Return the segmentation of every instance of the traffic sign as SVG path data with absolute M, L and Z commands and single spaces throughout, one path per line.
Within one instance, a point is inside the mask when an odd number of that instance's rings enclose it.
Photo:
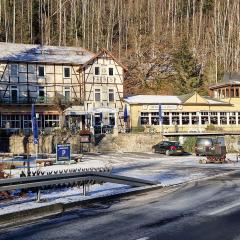
M 56 158 L 57 156 L 57 161 L 69 161 L 70 163 L 71 157 L 71 151 L 70 144 L 57 144 L 57 151 Z

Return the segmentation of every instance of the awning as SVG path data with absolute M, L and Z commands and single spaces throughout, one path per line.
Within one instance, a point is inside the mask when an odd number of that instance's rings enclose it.
M 117 113 L 118 111 L 118 110 L 114 108 L 105 107 L 101 107 L 99 108 L 94 108 L 90 110 L 89 111 L 89 112 L 94 113 Z
M 84 106 L 74 106 L 67 108 L 64 112 L 65 115 L 72 115 L 70 116 L 75 115 L 85 115 L 89 114 L 88 112 L 84 110 Z

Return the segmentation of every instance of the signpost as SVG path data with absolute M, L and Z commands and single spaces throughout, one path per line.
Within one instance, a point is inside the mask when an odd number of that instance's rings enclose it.
M 71 155 L 71 151 L 70 144 L 57 144 L 56 158 L 57 162 L 66 162 L 68 161 L 70 165 Z

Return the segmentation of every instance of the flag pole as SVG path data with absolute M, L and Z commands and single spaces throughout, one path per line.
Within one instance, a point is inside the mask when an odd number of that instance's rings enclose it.
M 35 167 L 37 170 L 37 164 L 38 148 L 38 124 L 36 116 L 35 106 L 36 105 L 32 104 L 32 108 L 31 115 L 32 125 L 33 139 L 33 143 L 35 146 L 36 157 L 35 162 Z
M 161 129 L 162 139 L 163 137 L 163 129 L 164 131 L 163 126 L 163 121 L 162 110 L 162 106 L 163 105 L 159 104 L 159 125 L 161 125 Z
M 37 165 L 38 151 L 38 144 L 35 144 L 35 149 L 36 155 L 35 164 L 37 170 Z
M 124 110 L 124 133 L 126 133 L 126 129 L 128 120 L 128 113 L 127 106 L 125 103 Z

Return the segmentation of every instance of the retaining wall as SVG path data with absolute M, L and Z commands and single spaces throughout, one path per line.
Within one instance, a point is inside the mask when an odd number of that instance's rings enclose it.
M 158 143 L 162 140 L 161 134 L 157 133 L 152 134 L 138 133 L 130 133 L 126 134 L 120 134 L 116 137 L 112 135 L 106 135 L 101 138 L 96 145 L 91 143 L 90 150 L 92 152 L 116 152 L 114 151 L 123 152 L 149 152 L 152 150 L 152 146 Z M 67 134 L 62 136 L 56 135 L 47 135 L 39 137 L 39 153 L 55 153 L 56 143 L 66 142 L 70 143 L 72 148 L 72 153 L 78 153 L 80 150 L 80 135 L 70 135 Z M 27 153 L 27 137 L 14 135 L 9 138 L 9 148 L 11 153 L 18 154 Z M 226 147 L 228 152 L 238 152 L 240 149 L 240 136 L 234 135 L 225 136 Z M 35 153 L 35 147 L 32 143 L 32 137 L 30 137 L 29 152 L 31 153 Z

